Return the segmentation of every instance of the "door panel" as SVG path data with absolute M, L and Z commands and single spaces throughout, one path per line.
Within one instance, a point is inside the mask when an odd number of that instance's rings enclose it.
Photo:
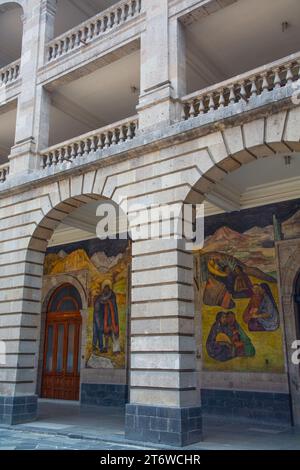
M 80 372 L 80 367 L 77 366 L 80 361 L 80 339 L 81 317 L 79 312 L 63 314 L 59 313 L 49 313 L 47 317 L 43 375 L 42 386 L 42 397 L 46 398 L 68 400 L 79 400 Z

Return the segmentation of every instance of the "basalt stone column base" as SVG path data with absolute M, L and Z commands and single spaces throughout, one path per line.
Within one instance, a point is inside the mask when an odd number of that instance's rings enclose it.
M 34 421 L 37 417 L 38 398 L 35 394 L 34 396 L 18 396 L 12 397 L 0 396 L 0 424 L 15 425 Z
M 120 407 L 125 407 L 125 405 L 128 401 L 128 385 L 98 384 L 93 384 L 83 383 L 81 386 L 81 405 L 95 406 Z
M 149 442 L 166 445 L 183 447 L 198 442 L 202 440 L 202 415 L 200 407 L 190 407 L 182 408 L 147 406 L 135 404 L 126 404 L 126 414 L 125 435 L 127 439 L 137 441 Z

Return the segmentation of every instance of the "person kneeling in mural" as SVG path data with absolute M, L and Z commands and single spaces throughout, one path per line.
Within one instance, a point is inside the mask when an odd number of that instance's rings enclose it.
M 96 351 L 98 346 L 101 353 L 107 353 L 109 349 L 109 340 L 112 339 L 113 353 L 118 355 L 120 352 L 119 329 L 119 322 L 118 309 L 116 300 L 116 296 L 112 289 L 112 282 L 108 280 L 103 282 L 101 294 L 96 298 L 94 306 L 94 324 L 93 347 Z M 105 345 L 103 342 L 103 336 L 105 341 Z
M 243 318 L 244 321 L 248 326 L 249 331 L 254 332 L 267 331 L 265 332 L 276 331 L 280 325 L 279 312 L 274 297 L 268 284 L 264 283 L 260 285 L 256 284 L 253 289 L 253 295 L 244 313 Z
M 251 357 L 255 355 L 255 349 L 251 342 L 250 338 L 246 334 L 237 322 L 234 312 L 219 312 L 216 317 L 216 321 L 212 327 L 206 343 L 207 351 L 210 357 L 216 360 L 223 362 L 239 357 Z

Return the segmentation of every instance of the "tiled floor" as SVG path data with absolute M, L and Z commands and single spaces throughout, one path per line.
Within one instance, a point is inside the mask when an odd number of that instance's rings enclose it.
M 0 427 L 0 450 L 7 449 L 72 449 L 89 450 L 156 449 L 159 447 L 149 444 L 142 445 L 126 442 L 124 434 L 124 408 L 80 408 L 76 403 L 41 401 L 39 405 L 39 417 L 36 422 L 12 427 Z M 192 450 L 211 449 L 229 450 L 240 449 L 278 449 L 285 450 L 300 449 L 300 431 L 287 427 L 260 425 L 245 423 L 231 424 L 221 419 L 205 418 L 204 423 L 204 441 L 188 448 Z

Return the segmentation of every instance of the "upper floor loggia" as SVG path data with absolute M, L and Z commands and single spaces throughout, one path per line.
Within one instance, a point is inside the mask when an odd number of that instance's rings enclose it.
M 193 127 L 199 127 L 252 113 L 274 104 L 280 106 L 294 106 L 300 77 L 300 2 L 296 0 L 195 0 L 131 0 L 118 2 L 99 0 L 84 2 L 77 0 L 58 0 L 56 8 L 48 9 L 46 17 L 51 24 L 45 39 L 37 74 L 37 84 L 50 96 L 42 112 L 49 106 L 47 138 L 40 139 L 44 144 L 38 148 L 40 175 L 47 173 L 50 167 L 64 171 L 66 165 L 72 166 L 78 159 L 82 162 L 90 156 L 118 152 L 129 142 L 132 148 L 140 135 L 144 135 L 162 121 L 164 125 L 173 124 L 172 133 L 181 133 Z M 0 181 L 6 179 L 10 165 L 6 160 L 4 168 L 0 169 Z M 143 18 L 143 27 L 136 29 L 136 18 Z M 9 79 L 5 78 L 2 88 L 8 88 Z M 16 74 L 20 81 L 23 72 L 21 67 Z M 128 36 L 131 26 L 135 32 Z

